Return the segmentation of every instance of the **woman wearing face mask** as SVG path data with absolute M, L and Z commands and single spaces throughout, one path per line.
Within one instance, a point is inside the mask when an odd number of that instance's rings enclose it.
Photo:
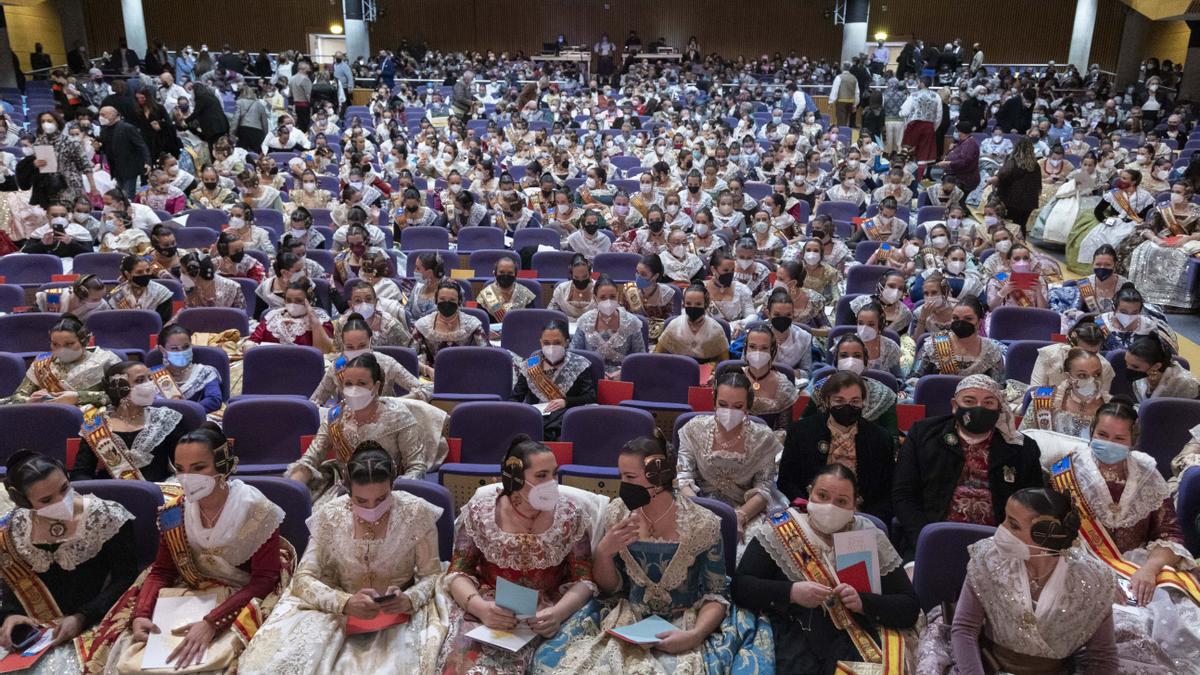
M 996 341 L 980 335 L 979 330 L 984 324 L 984 309 L 976 297 L 968 296 L 959 298 L 952 311 L 949 330 L 930 333 L 924 343 L 910 375 L 913 379 L 929 374 L 971 375 L 984 373 L 998 382 L 1002 382 L 1004 373 L 1004 347 Z
M 367 352 L 373 355 L 384 373 L 383 391 L 392 397 L 397 388 L 408 392 L 401 398 L 413 398 L 427 402 L 433 393 L 431 384 L 422 382 L 391 356 L 373 349 L 377 344 L 378 333 L 370 326 L 370 321 L 356 311 L 339 318 L 336 324 L 335 343 L 337 347 L 326 366 L 324 376 L 309 399 L 316 404 L 324 407 L 339 392 L 339 375 L 349 361 Z M 366 299 L 366 291 L 361 287 L 355 289 L 360 300 Z M 361 309 L 365 303 L 357 303 Z
M 855 312 L 869 302 L 877 303 L 883 310 L 882 318 L 885 329 L 894 331 L 902 336 L 907 334 L 913 318 L 912 312 L 904 302 L 906 294 L 906 282 L 905 277 L 901 272 L 894 270 L 888 270 L 882 274 L 877 284 L 876 292 L 872 295 L 858 298 L 850 306 Z
M 786 428 L 792 418 L 792 409 L 800 393 L 792 379 L 775 369 L 775 363 L 782 363 L 774 325 L 754 324 L 746 334 L 742 371 L 751 382 L 755 392 L 754 401 L 749 413 L 769 421 L 773 428 L 780 431 Z M 791 319 L 783 314 L 780 321 L 772 320 L 773 324 L 782 324 L 782 319 Z M 791 309 L 781 302 L 775 309 Z
M 1189 672 L 1200 649 L 1200 588 L 1195 581 L 1197 562 L 1185 547 L 1173 499 L 1153 457 L 1131 449 L 1139 439 L 1138 416 L 1131 400 L 1119 396 L 1099 409 L 1091 427 L 1090 442 L 1046 431 L 1028 432 L 1042 450 L 1042 467 L 1051 474 L 1051 487 L 1072 499 L 1082 523 L 1080 548 L 1118 576 L 1119 589 L 1112 604 L 1122 671 L 1151 672 L 1159 669 L 1174 672 Z
M 4 487 L 16 506 L 0 530 L 0 537 L 12 558 L 6 561 L 6 598 L 0 609 L 0 649 L 13 650 L 14 638 L 31 627 L 54 630 L 53 644 L 27 673 L 83 673 L 86 649 L 96 634 L 92 631 L 107 610 L 136 579 L 138 572 L 135 557 L 130 552 L 137 549 L 131 515 L 122 505 L 92 495 L 82 496 L 71 487 L 61 462 L 30 450 L 19 450 L 7 459 Z
M 450 632 L 442 645 L 436 672 L 461 675 L 478 672 L 527 673 L 540 645 L 565 643 L 564 625 L 575 625 L 572 617 L 578 610 L 594 611 L 589 605 L 597 589 L 591 574 L 590 528 L 587 515 L 557 488 L 555 455 L 544 445 L 520 433 L 512 441 L 500 467 L 501 483 L 480 489 L 461 510 L 455 535 L 454 554 L 443 586 L 453 602 L 449 618 Z M 539 637 L 515 652 L 471 640 L 465 634 L 482 625 L 505 631 L 515 629 L 519 620 L 512 612 L 497 605 L 494 599 L 497 576 L 539 591 L 536 616 L 520 620 Z
M 179 270 L 180 274 L 179 279 L 185 291 L 185 307 L 227 307 L 245 310 L 245 296 L 241 285 L 217 273 L 214 259 L 204 252 L 194 251 L 183 256 L 180 260 Z
M 268 311 L 283 308 L 285 304 L 284 298 L 289 284 L 303 280 L 308 281 L 307 274 L 303 261 L 292 253 L 286 251 L 279 254 L 274 260 L 271 268 L 272 276 L 259 283 L 255 293 L 256 303 L 254 314 L 255 318 L 261 319 Z M 239 241 L 236 245 L 242 245 Z
M 1089 317 L 1084 317 L 1074 324 L 1067 333 L 1068 343 L 1055 343 L 1039 349 L 1030 380 L 1029 388 L 1034 389 L 1045 387 L 1057 387 L 1065 382 L 1068 378 L 1063 366 L 1067 354 L 1073 349 L 1077 348 L 1089 353 L 1099 355 L 1101 368 L 1100 391 L 1107 393 L 1114 378 L 1114 372 L 1107 358 L 1103 357 L 1103 344 L 1105 336 L 1100 327 Z
M 1004 268 L 995 274 L 987 283 L 987 295 L 989 308 L 993 310 L 1002 306 L 1048 308 L 1048 287 L 1030 248 L 1024 244 L 1016 243 L 1003 255 Z M 1036 278 L 1031 285 L 1024 281 L 1018 281 L 1013 276 L 1018 274 L 1023 275 L 1035 274 Z
M 590 260 L 600 253 L 604 253 L 611 250 L 614 241 L 601 229 L 607 229 L 604 217 L 599 210 L 588 208 L 580 219 L 579 228 L 566 237 L 564 249 L 578 253 L 585 256 Z
M 1051 190 L 1047 187 L 1048 196 L 1038 214 L 1030 231 L 1030 236 L 1045 242 L 1064 246 L 1070 231 L 1079 214 L 1091 211 L 1099 201 L 1098 193 L 1107 183 L 1110 170 L 1099 167 L 1098 155 L 1089 149 L 1076 155 L 1082 157 L 1079 168 L 1068 174 L 1065 182 Z
M 339 254 L 351 246 L 350 239 L 350 233 L 362 230 L 362 245 L 380 248 L 386 247 L 386 236 L 383 230 L 373 223 L 378 222 L 377 213 L 371 214 L 363 207 L 356 204 L 349 205 L 343 200 L 331 212 L 331 216 L 337 225 L 333 237 L 332 250 Z
M 1115 307 L 1110 311 L 1095 316 L 1096 323 L 1102 327 L 1105 333 L 1104 351 L 1127 349 L 1140 336 L 1156 332 L 1167 338 L 1172 345 L 1172 349 L 1176 348 L 1174 332 L 1166 323 L 1151 313 L 1152 309 L 1146 306 L 1143 296 L 1132 283 L 1126 282 L 1117 292 L 1113 299 Z
M 1170 397 L 1192 399 L 1200 397 L 1200 385 L 1190 371 L 1186 370 L 1173 359 L 1177 351 L 1159 331 L 1137 337 L 1128 347 L 1125 354 L 1125 374 L 1132 387 L 1135 399 L 1140 403 L 1152 398 Z
M 110 404 L 104 414 L 98 409 L 88 410 L 80 434 L 82 440 L 71 475 L 72 481 L 106 478 L 160 482 L 171 477 L 170 456 L 176 441 L 184 431 L 181 426 L 182 415 L 171 408 L 152 406 L 160 390 L 147 367 L 139 362 L 123 361 L 108 367 L 105 372 L 104 388 Z
M 982 278 L 982 271 L 973 264 L 967 250 L 959 245 L 953 245 L 947 249 L 945 268 L 943 272 L 943 276 L 949 286 L 951 298 L 975 297 L 984 290 L 984 282 Z
M 892 245 L 900 245 L 908 228 L 908 223 L 900 219 L 897 215 L 898 204 L 894 198 L 886 197 L 879 205 L 878 213 L 872 218 L 862 221 L 862 228 L 857 228 L 849 243 L 854 244 L 861 241 L 874 241 L 887 242 Z
M 1084 275 L 1089 272 L 1094 253 L 1102 245 L 1106 244 L 1116 247 L 1140 225 L 1154 209 L 1155 203 L 1152 193 L 1141 186 L 1143 177 L 1140 171 L 1125 169 L 1120 172 L 1115 188 L 1106 192 L 1090 217 L 1083 213 L 1070 232 L 1066 246 L 1065 265 L 1074 273 Z
M 440 442 L 441 423 L 447 418 L 444 412 L 420 401 L 392 397 L 393 391 L 384 389 L 387 382 L 384 371 L 374 353 L 366 352 L 349 359 L 341 366 L 335 365 L 340 401 L 324 418 L 314 439 L 299 460 L 288 467 L 284 475 L 308 486 L 314 503 L 321 504 L 336 498 L 339 487 L 345 478 L 346 466 L 356 446 L 362 441 L 371 440 L 381 445 L 397 464 L 399 473 L 405 478 L 422 479 L 428 467 L 440 462 L 446 446 Z
M 157 336 L 157 349 L 162 368 L 151 368 L 150 377 L 158 389 L 158 395 L 166 399 L 189 400 L 199 403 L 209 414 L 219 410 L 224 402 L 220 373 L 212 366 L 195 362 L 190 330 L 177 324 L 172 324 L 165 327 Z
M 218 236 L 217 241 L 210 250 L 218 273 L 227 277 L 238 277 L 249 278 L 260 284 L 266 277 L 266 271 L 260 261 L 245 253 L 245 244 L 231 233 L 223 232 Z
M 630 196 L 630 206 L 635 210 L 639 212 L 644 219 L 648 218 L 650 206 L 658 206 L 661 208 L 664 204 L 663 195 L 655 190 L 653 177 L 647 173 L 644 173 L 639 176 L 639 191 L 635 194 Z
M 533 292 L 516 281 L 517 265 L 513 258 L 500 257 L 494 267 L 494 281 L 483 288 L 476 296 L 479 307 L 487 311 L 492 323 L 501 323 L 508 312 L 525 308 L 531 306 L 535 300 Z
M 927 237 L 927 243 L 923 243 L 918 254 L 914 256 L 917 268 L 923 270 L 939 270 L 944 269 L 948 251 L 953 242 L 949 226 L 941 223 L 930 226 Z
M 59 314 L 69 313 L 84 321 L 93 312 L 113 309 L 104 298 L 105 294 L 105 285 L 95 274 L 85 274 L 78 277 L 71 286 L 50 288 L 36 293 L 35 301 L 38 311 Z
M 940 613 L 921 634 L 919 672 L 954 672 L 977 675 L 993 671 L 1055 673 L 1118 673 L 1133 665 L 1119 654 L 1114 635 L 1114 614 L 1111 597 L 1119 591 L 1110 571 L 1071 545 L 1080 531 L 1080 520 L 1070 499 L 1044 488 L 1026 488 L 1015 493 L 1006 504 L 1004 521 L 993 536 L 971 545 L 966 577 L 950 627 Z
M 619 379 L 621 361 L 629 354 L 647 352 L 647 346 L 643 339 L 642 320 L 619 305 L 619 288 L 609 277 L 603 275 L 594 283 L 595 308 L 586 311 L 578 319 L 574 336 L 570 342 L 572 349 L 595 351 L 604 359 L 606 374 L 610 379 Z
M 645 226 L 635 230 L 631 230 L 621 237 L 621 241 L 615 242 L 612 251 L 633 252 L 642 255 L 656 255 L 668 249 L 668 235 L 670 231 L 667 226 L 667 217 L 661 207 L 655 205 L 649 207 L 645 220 Z
M 901 559 L 885 535 L 869 519 L 854 515 L 862 499 L 854 472 L 835 462 L 819 468 L 807 488 L 808 502 L 788 508 L 749 532 L 752 539 L 738 566 L 733 582 L 733 599 L 739 606 L 765 614 L 773 628 L 777 671 L 792 673 L 834 673 L 842 661 L 852 665 L 872 660 L 858 649 L 856 636 L 878 648 L 886 645 L 889 657 L 909 662 L 914 645 L 906 648 L 900 632 L 913 629 L 920 615 L 919 603 Z M 880 593 L 860 592 L 849 584 L 837 582 L 833 534 L 851 531 L 873 532 L 879 556 Z M 812 563 L 802 569 L 795 561 L 801 558 Z M 882 659 L 875 655 L 875 669 Z M 906 653 L 892 655 L 896 648 Z
M 386 450 L 370 440 L 358 444 L 346 467 L 346 493 L 317 509 L 309 522 L 313 534 L 293 582 L 270 619 L 255 635 L 239 662 L 240 673 L 277 673 L 301 662 L 311 672 L 369 672 L 394 674 L 431 672 L 447 629 L 444 602 L 435 592 L 442 569 L 438 556 L 438 521 L 441 509 L 403 490 L 392 490 L 398 469 Z M 367 639 L 346 635 L 345 621 L 369 621 L 385 614 L 405 614 L 409 620 L 380 630 Z
M 248 203 L 240 202 L 235 204 L 229 209 L 228 226 L 227 231 L 243 242 L 247 248 L 260 251 L 271 257 L 275 256 L 275 249 L 271 241 L 271 232 L 264 228 L 254 225 L 254 211 Z
M 122 359 L 111 352 L 99 348 L 87 346 L 92 334 L 85 329 L 82 321 L 72 314 L 63 314 L 49 331 L 50 351 L 40 355 L 34 359 L 24 378 L 13 395 L 3 401 L 7 403 L 28 403 L 51 402 L 82 406 L 103 406 L 108 402 L 103 385 L 104 370 Z
M 1200 247 L 1200 206 L 1191 202 L 1193 191 L 1190 181 L 1178 181 L 1171 188 L 1170 204 L 1158 207 L 1147 219 L 1147 225 L 1128 237 L 1120 246 L 1120 267 L 1128 269 L 1132 280 L 1150 302 L 1179 311 L 1193 311 L 1200 302 L 1184 280 L 1189 262 Z
M 772 349 L 775 362 L 794 369 L 796 379 L 806 379 L 812 370 L 812 349 L 813 338 L 811 333 L 794 320 L 795 310 L 791 296 L 783 289 L 774 289 L 763 304 L 763 314 L 770 327 L 773 343 L 777 344 L 777 349 Z
M 46 166 L 46 160 L 34 159 L 32 164 L 40 170 L 34 177 L 29 203 L 44 208 L 54 202 L 70 202 L 76 196 L 88 192 L 84 184 L 84 175 L 87 175 L 89 185 L 97 185 L 90 158 L 80 143 L 72 142 L 67 134 L 63 133 L 64 121 L 57 112 L 45 111 L 37 115 L 36 135 L 33 144 L 39 146 L 48 146 L 52 148 L 56 157 L 57 171 L 50 173 L 41 173 L 40 169 Z M 93 189 L 90 194 L 94 198 L 99 198 L 99 193 Z
M 883 334 L 884 310 L 880 305 L 870 300 L 856 311 L 856 332 L 867 348 L 868 368 L 887 371 L 899 378 L 903 377 L 903 370 L 901 366 L 902 351 L 899 344 Z
M 797 254 L 795 261 L 803 266 L 804 274 L 803 287 L 821 295 L 826 306 L 834 303 L 840 294 L 839 287 L 843 275 L 835 268 L 823 260 L 823 241 L 815 235 L 819 233 L 824 235 L 826 231 L 819 229 L 814 229 L 814 238 L 805 240 Z M 785 250 L 784 259 L 788 260 L 788 254 Z
M 641 437 L 625 444 L 617 458 L 621 477 L 620 497 L 609 502 L 602 517 L 607 531 L 597 547 L 593 573 L 598 589 L 617 598 L 613 605 L 579 613 L 564 625 L 565 641 L 543 647 L 537 654 L 534 672 L 582 672 L 590 669 L 605 672 L 656 672 L 663 670 L 744 674 L 772 669 L 770 633 L 748 611 L 729 605 L 725 559 L 736 552 L 723 550 L 718 521 L 709 510 L 678 494 L 674 488 L 675 458 L 662 438 Z M 615 637 L 606 634 L 601 626 L 625 626 L 646 618 L 654 613 L 679 627 L 666 633 L 652 650 L 623 648 Z M 650 575 L 669 568 L 680 571 L 660 580 L 671 587 L 660 587 Z
M 347 312 L 359 314 L 371 328 L 373 335 L 370 341 L 372 346 L 408 346 L 411 342 L 411 332 L 405 322 L 406 317 L 403 306 L 396 300 L 381 298 L 374 286 L 361 278 L 351 280 L 345 287 L 348 303 Z M 344 319 L 334 320 L 335 333 L 334 338 L 336 349 L 341 349 L 341 336 Z
M 1171 173 L 1173 169 L 1173 162 L 1170 156 L 1153 159 L 1152 165 L 1145 170 L 1143 174 L 1144 178 L 1142 187 L 1152 194 L 1157 194 L 1160 192 L 1169 191 L 1171 186 L 1169 179 Z
M 120 266 L 120 283 L 110 291 L 106 301 L 113 309 L 146 309 L 156 311 L 160 316 L 164 324 L 168 323 L 173 315 L 173 294 L 169 288 L 153 280 L 150 270 L 150 263 L 140 256 L 129 255 L 122 259 Z
M 713 222 L 715 217 L 710 210 L 704 209 L 694 214 L 691 236 L 688 248 L 696 254 L 702 260 L 710 257 L 713 252 L 725 248 L 726 242 L 722 237 L 716 236 Z
M 439 223 L 439 214 L 431 208 L 424 205 L 425 200 L 420 191 L 410 186 L 400 195 L 399 204 L 392 212 L 391 221 L 392 229 L 395 239 L 400 239 L 402 231 L 408 227 L 421 226 L 433 226 Z
M 754 254 L 761 258 L 775 260 L 779 259 L 788 243 L 786 239 L 774 225 L 773 220 L 767 211 L 759 210 L 752 216 L 753 220 L 749 229 L 749 236 L 739 240 L 739 248 L 743 241 L 752 245 Z M 770 204 L 770 198 L 764 200 L 764 207 Z
M 537 405 L 543 412 L 544 437 L 548 440 L 557 440 L 561 431 L 562 418 L 568 408 L 595 403 L 597 385 L 590 369 L 590 362 L 585 358 L 565 350 L 571 343 L 567 324 L 560 320 L 554 320 L 544 326 L 540 339 L 540 348 L 518 365 L 516 383 L 509 400 Z M 609 281 L 607 287 L 612 295 L 611 302 L 615 303 L 615 289 Z M 640 342 L 640 322 L 636 322 Z M 587 319 L 586 313 L 580 324 Z
M 586 311 L 595 307 L 595 299 L 591 274 L 591 263 L 583 254 L 576 254 L 570 264 L 570 279 L 559 284 L 555 287 L 548 308 L 555 309 L 564 313 L 571 319 L 577 319 Z
M 199 173 L 199 183 L 194 187 L 189 195 L 190 206 L 194 208 L 220 209 L 225 210 L 237 202 L 237 196 L 233 190 L 226 185 L 222 185 L 218 171 L 212 164 L 204 164 Z
M 617 191 L 614 195 L 612 205 L 609 210 L 608 223 L 611 230 L 617 235 L 619 240 L 623 239 L 627 233 L 636 231 L 644 225 L 645 219 L 641 211 L 632 207 L 631 197 L 623 191 Z M 614 241 L 614 251 L 617 245 Z
M 645 255 L 637 266 L 634 282 L 621 285 L 619 299 L 621 304 L 629 313 L 646 317 L 650 323 L 649 336 L 651 343 L 655 343 L 662 332 L 666 320 L 674 314 L 674 295 L 681 292 L 677 287 L 660 282 L 666 278 L 665 269 L 659 255 Z
M 782 450 L 782 445 L 772 430 L 761 422 L 746 418 L 754 405 L 755 392 L 751 382 L 737 365 L 731 365 L 719 369 L 714 378 L 714 414 L 694 417 L 679 429 L 679 488 L 686 497 L 698 496 L 716 499 L 734 507 L 737 518 L 739 538 L 739 553 L 744 547 L 744 533 L 765 517 L 769 506 L 783 499 L 775 486 L 778 470 L 775 459 Z
M 310 170 L 305 170 L 288 194 L 294 212 L 302 208 L 307 210 L 316 209 L 328 209 L 334 196 L 327 190 L 321 188 L 316 173 Z M 289 205 L 285 203 L 285 209 Z
M 864 376 L 863 381 L 866 391 L 863 401 L 862 418 L 878 425 L 888 430 L 894 442 L 898 437 L 898 420 L 896 412 L 897 393 L 889 387 L 876 379 Z M 846 334 L 839 337 L 835 345 L 830 351 L 830 357 L 838 371 L 847 371 L 862 376 L 867 367 L 866 345 L 856 334 Z M 802 412 L 801 417 L 808 417 L 815 414 L 828 412 L 829 404 L 821 395 L 822 379 L 812 383 L 809 388 L 810 402 Z
M 716 198 L 717 204 L 716 211 L 711 213 L 711 225 L 719 229 L 734 232 L 742 232 L 745 228 L 745 212 L 754 209 L 748 203 L 752 198 L 742 195 L 742 203 L 737 205 L 735 196 L 731 190 L 725 189 Z M 732 183 L 737 186 L 740 192 L 741 183 L 735 179 Z
M 1097 248 L 1093 258 L 1092 273 L 1085 278 L 1065 283 L 1059 287 L 1050 289 L 1048 297 L 1050 308 L 1064 315 L 1064 323 L 1073 322 L 1085 313 L 1096 314 L 1114 310 L 1117 291 L 1127 284 L 1128 280 L 1116 273 L 1117 253 L 1113 247 L 1106 245 Z
M 951 296 L 951 288 L 945 276 L 940 272 L 934 271 L 919 279 L 923 291 L 922 295 L 923 303 L 917 313 L 915 325 L 911 336 L 915 341 L 925 334 L 948 330 L 953 319 L 952 313 L 956 302 Z
M 867 201 L 868 196 L 858 185 L 852 171 L 847 168 L 842 168 L 838 173 L 838 183 L 821 194 L 818 203 L 822 201 L 837 201 L 855 204 L 861 211 Z
M 166 659 L 171 665 L 182 669 L 204 663 L 205 673 L 236 668 L 238 657 L 254 629 L 236 621 L 253 601 L 260 618 L 267 619 L 290 578 L 296 555 L 291 545 L 278 532 L 285 513 L 255 488 L 231 477 L 238 464 L 229 444 L 216 425 L 208 421 L 199 428 L 183 435 L 174 449 L 174 469 L 184 494 L 170 499 L 160 510 L 159 531 L 181 528 L 185 536 L 160 538 L 157 558 L 144 577 L 116 603 L 101 622 L 102 638 L 93 644 L 92 662 L 102 664 L 106 672 L 140 673 L 144 649 L 150 633 L 174 632 L 184 638 Z M 185 597 L 213 591 L 218 588 L 219 604 L 198 621 L 178 626 L 156 625 L 152 619 L 160 593 Z
M 325 310 L 316 305 L 316 298 L 311 281 L 302 278 L 287 283 L 282 298 L 282 306 L 265 312 L 247 341 L 254 344 L 273 343 L 313 346 L 325 353 L 334 351 L 333 326 Z M 246 349 L 253 345 L 247 344 Z
M 698 281 L 703 277 L 704 264 L 700 257 L 690 249 L 687 232 L 680 230 L 672 230 L 667 239 L 667 248 L 657 255 L 665 272 L 667 279 L 674 282 L 690 282 L 694 280 Z
M 433 367 L 437 352 L 442 349 L 457 346 L 488 346 L 486 329 L 476 317 L 461 311 L 463 299 L 462 287 L 454 280 L 441 280 L 434 288 L 435 311 L 416 320 L 413 326 L 413 346 L 419 357 L 421 374 L 429 379 L 433 378 Z
M 750 288 L 735 280 L 736 259 L 720 251 L 713 253 L 708 262 L 710 276 L 704 283 L 710 299 L 708 310 L 712 316 L 722 318 L 729 323 L 734 334 L 739 333 L 743 324 L 758 317 Z
M 399 305 L 403 299 L 403 294 L 398 284 L 391 276 L 391 258 L 384 250 L 377 248 L 369 248 L 360 258 L 361 264 L 358 271 L 358 276 L 360 280 L 372 286 L 378 298 Z
M 413 288 L 409 293 L 408 302 L 404 305 L 408 324 L 413 325 L 416 321 L 437 311 L 436 293 L 438 286 L 446 277 L 445 265 L 441 254 L 432 252 L 424 252 L 417 255 L 413 266 L 415 281 Z
M 1104 384 L 1101 362 L 1107 360 L 1103 357 L 1076 347 L 1070 348 L 1061 366 L 1064 376 L 1061 383 L 1055 387 L 1040 387 L 1032 390 L 1029 404 L 1019 428 L 1048 430 L 1085 439 L 1089 438 L 1091 424 L 1098 409 L 1112 398 Z
M 784 289 L 792 303 L 793 311 L 792 318 L 795 323 L 803 325 L 806 331 L 815 336 L 825 336 L 828 332 L 829 322 L 824 312 L 825 298 L 818 292 L 806 286 L 807 275 L 804 265 L 798 262 L 788 261 L 779 264 L 776 270 L 776 279 L 774 289 Z
M 692 284 L 683 293 L 682 303 L 683 315 L 667 322 L 659 337 L 655 348 L 655 352 L 677 354 L 691 357 L 702 363 L 718 362 L 729 359 L 729 341 L 720 323 L 710 315 L 708 289 L 702 284 Z

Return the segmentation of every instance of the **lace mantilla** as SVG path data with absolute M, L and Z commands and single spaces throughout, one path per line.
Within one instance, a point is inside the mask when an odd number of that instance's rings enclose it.
M 202 528 L 199 507 L 194 503 L 185 501 L 184 506 L 185 527 L 190 547 L 197 553 L 203 566 L 206 558 L 219 558 L 234 567 L 242 565 L 262 546 L 279 527 L 283 520 L 283 510 L 268 499 L 257 489 L 238 480 L 231 480 L 226 503 L 213 528 Z
M 208 383 L 219 379 L 219 374 L 215 368 L 206 364 L 192 363 L 181 372 L 182 379 L 175 379 L 176 385 L 185 399 L 189 399 L 202 391 Z
M 96 347 L 85 351 L 84 357 L 71 364 L 62 364 L 58 359 L 54 358 L 51 363 L 52 370 L 64 384 L 76 391 L 86 390 L 94 387 L 103 380 L 104 371 L 110 366 L 122 360 L 111 352 Z M 28 375 L 30 380 L 42 384 L 36 377 L 34 368 L 29 368 Z
M 441 343 L 464 343 L 477 331 L 481 329 L 481 324 L 478 319 L 469 314 L 459 312 L 459 324 L 456 330 L 450 331 L 445 331 L 438 328 L 435 319 L 439 316 L 436 312 L 424 316 L 417 320 L 414 326 L 414 330 L 429 339 Z
M 307 316 L 294 318 L 283 308 L 270 310 L 265 319 L 267 328 L 281 343 L 294 344 L 298 338 L 311 330 L 311 324 Z M 309 310 L 315 312 L 321 324 L 329 321 L 328 315 L 321 309 L 314 307 Z
M 145 411 L 145 426 L 137 433 L 132 444 L 128 449 L 130 462 L 137 468 L 145 467 L 153 461 L 155 448 L 173 431 L 182 419 L 182 414 L 170 408 L 162 407 L 147 407 Z M 122 442 L 120 437 L 114 433 L 114 440 Z
M 503 568 L 525 570 L 546 569 L 558 566 L 567 558 L 577 541 L 590 537 L 590 529 L 585 515 L 576 505 L 563 496 L 559 497 L 551 526 L 544 532 L 537 534 L 520 534 L 505 532 L 499 525 L 496 511 L 500 495 L 486 491 L 473 497 L 464 507 L 461 515 L 462 525 L 488 562 Z
M 76 536 L 63 542 L 52 552 L 33 545 L 31 539 L 31 524 L 33 512 L 29 509 L 19 508 L 12 512 L 10 531 L 14 545 L 19 553 L 36 573 L 44 573 L 56 562 L 63 570 L 70 571 L 96 556 L 103 546 L 118 532 L 125 522 L 135 517 L 120 504 L 85 494 L 83 519 L 77 527 Z

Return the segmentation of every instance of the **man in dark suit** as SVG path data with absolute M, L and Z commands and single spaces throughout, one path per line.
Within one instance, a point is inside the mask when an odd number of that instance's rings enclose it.
M 119 112 L 111 106 L 105 106 L 100 109 L 98 116 L 102 128 L 100 139 L 103 151 L 107 159 L 112 177 L 131 200 L 136 192 L 138 178 L 149 171 L 151 159 L 149 149 L 138 128 L 121 119 Z
M 205 143 L 209 145 L 228 133 L 230 128 L 228 119 L 218 96 L 206 85 L 196 82 L 193 86 L 194 104 L 191 114 L 185 118 L 180 110 L 176 109 L 176 119 L 177 123 L 181 121 Z
M 1038 444 L 1015 430 L 1012 412 L 1006 407 L 1001 387 L 987 375 L 977 374 L 965 377 L 958 385 L 952 403 L 953 414 L 926 418 L 913 424 L 900 451 L 895 471 L 892 505 L 903 529 L 905 558 L 911 560 L 921 531 L 928 524 L 941 521 L 960 522 L 991 526 L 1003 523 L 1006 503 L 1011 495 L 1022 488 L 1042 486 Z
M 109 66 L 109 70 L 113 70 L 125 75 L 132 73 L 134 69 L 140 65 L 140 60 L 137 54 L 131 48 L 130 50 L 124 37 L 119 40 L 119 48 L 111 55 Z
M 48 69 L 52 66 L 50 55 L 43 51 L 43 46 L 40 42 L 35 44 L 35 51 L 30 54 L 31 71 L 36 71 Z M 48 72 L 41 72 L 34 75 L 34 80 L 45 80 L 48 76 Z
M 74 48 L 67 53 L 67 60 L 69 71 L 74 74 L 83 73 L 89 70 L 91 67 L 87 49 L 78 39 L 74 44 Z
M 1035 89 L 1027 88 L 1018 96 L 1010 96 L 1000 107 L 995 116 L 996 126 L 1008 133 L 1016 133 L 1023 134 L 1027 132 L 1032 124 L 1032 110 L 1036 97 Z

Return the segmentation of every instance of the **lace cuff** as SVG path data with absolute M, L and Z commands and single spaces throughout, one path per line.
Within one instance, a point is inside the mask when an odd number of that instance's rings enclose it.
M 449 595 L 451 586 L 456 579 L 460 577 L 469 579 L 479 592 L 482 593 L 482 585 L 477 578 L 464 572 L 448 572 L 443 578 L 441 582 L 443 590 Z
M 1192 556 L 1190 552 L 1181 544 L 1174 541 L 1163 539 L 1157 539 L 1150 542 L 1146 548 L 1147 552 L 1151 552 L 1155 549 L 1165 549 L 1178 556 L 1180 560 L 1174 567 L 1179 571 L 1186 571 L 1198 568 L 1196 561 Z
M 731 604 L 729 599 L 722 595 L 709 593 L 703 595 L 698 601 L 696 606 L 697 610 L 706 603 L 711 602 L 715 602 L 722 605 L 728 613 Z
M 579 579 L 563 585 L 559 586 L 559 596 L 560 598 L 568 592 L 574 585 L 581 584 L 585 585 L 590 590 L 590 594 L 592 597 L 596 597 L 600 595 L 599 587 L 590 579 Z

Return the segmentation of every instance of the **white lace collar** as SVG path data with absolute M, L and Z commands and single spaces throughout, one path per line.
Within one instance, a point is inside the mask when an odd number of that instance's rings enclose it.
M 311 330 L 311 325 L 306 315 L 297 319 L 287 313 L 286 309 L 279 308 L 270 311 L 265 318 L 267 328 L 281 343 L 294 344 L 297 339 Z M 321 308 L 311 307 L 310 311 L 315 313 L 322 325 L 330 320 Z
M 128 448 L 131 462 L 136 468 L 143 468 L 152 462 L 154 457 L 154 450 L 176 427 L 182 419 L 182 414 L 170 408 L 162 407 L 147 407 L 145 411 L 145 426 L 138 431 L 132 443 Z M 121 440 L 118 436 L 115 440 Z
M 101 549 L 120 529 L 125 522 L 135 517 L 120 504 L 89 495 L 82 495 L 84 510 L 82 521 L 78 524 L 75 536 L 63 542 L 52 552 L 34 545 L 31 540 L 33 510 L 18 507 L 11 514 L 10 535 L 17 552 L 27 561 L 32 569 L 39 574 L 48 571 L 52 563 L 56 563 L 64 570 L 71 571 L 94 557 Z
M 560 495 L 552 524 L 544 532 L 537 534 L 510 533 L 501 529 L 497 519 L 497 512 L 500 489 L 477 493 L 464 507 L 460 517 L 461 525 L 488 562 L 503 568 L 526 571 L 556 567 L 564 561 L 577 542 L 590 537 L 590 526 L 584 513 L 565 496 Z

